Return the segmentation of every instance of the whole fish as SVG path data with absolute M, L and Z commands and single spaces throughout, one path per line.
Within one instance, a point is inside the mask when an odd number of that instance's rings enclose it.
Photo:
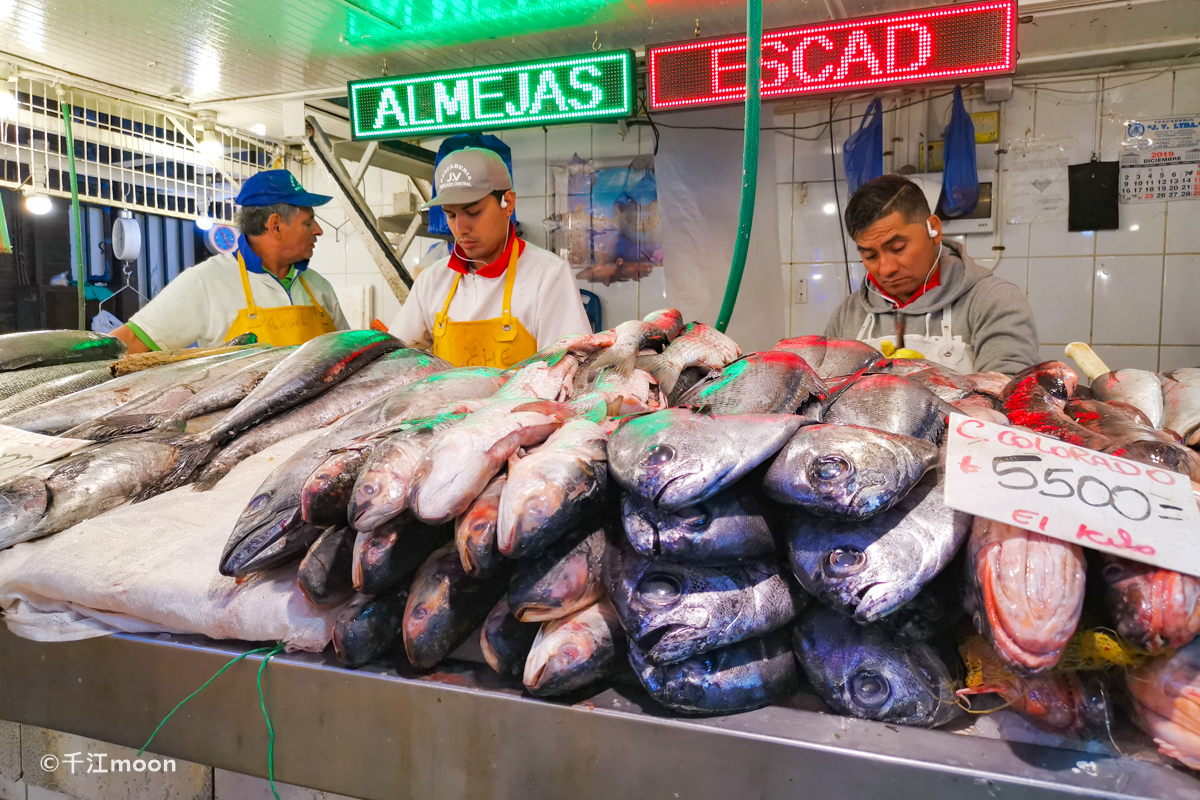
M 709 375 L 694 386 L 679 399 L 678 405 L 704 409 L 709 413 L 721 415 L 764 413 L 793 413 L 807 402 L 814 399 L 824 401 L 828 395 L 828 389 L 812 369 L 801 357 L 787 351 L 765 351 L 748 355 Z
M 269 351 L 248 349 L 237 358 L 215 362 L 207 362 L 181 379 L 149 392 L 123 405 L 119 409 L 91 420 L 66 431 L 62 435 L 69 438 L 78 438 L 102 441 L 151 429 L 158 420 L 157 415 L 168 413 L 207 388 L 242 370 L 246 364 L 253 364 L 269 356 Z
M 785 414 L 750 414 L 717 417 L 678 407 L 626 420 L 610 437 L 608 447 L 610 476 L 622 487 L 667 510 L 673 510 L 696 504 L 727 488 L 778 451 L 806 421 L 797 416 Z
M 999 400 L 1004 389 L 1010 381 L 1010 377 L 998 372 L 990 371 L 972 373 L 967 376 L 973 391 Z
M 624 531 L 632 547 L 642 556 L 680 563 L 710 566 L 734 565 L 760 560 L 775 553 L 776 545 L 772 532 L 780 516 L 777 508 L 744 485 L 737 485 L 695 505 L 667 512 L 634 493 L 625 493 L 622 499 L 622 512 Z
M 390 334 L 368 329 L 333 332 L 316 337 L 301 345 L 284 359 L 239 403 L 223 424 L 209 434 L 209 442 L 220 445 L 237 434 L 267 418 L 299 404 L 328 390 L 375 360 L 402 347 L 402 343 Z
M 1051 361 L 1030 367 L 1015 376 L 1002 393 L 1003 410 L 1011 424 L 1021 426 L 1071 444 L 1103 451 L 1111 443 L 1110 439 L 1080 425 L 1062 409 L 1078 387 L 1078 375 L 1064 363 Z
M 71 365 L 65 365 L 17 371 L 0 375 L 16 377 L 28 372 L 47 370 L 72 370 L 72 372 L 44 381 L 39 381 L 34 385 L 0 400 L 0 418 L 10 416 L 58 398 L 102 384 L 113 379 L 108 367 L 95 367 L 90 363 Z
M 527 658 L 534 641 L 541 628 L 541 623 L 528 623 L 517 620 L 510 612 L 507 599 L 501 599 L 489 614 L 482 627 L 480 641 L 481 649 L 485 659 L 491 668 L 502 676 L 519 678 L 523 675 Z
M 626 653 L 626 638 L 612 606 L 607 599 L 601 599 L 564 617 L 542 623 L 530 650 L 523 670 L 523 682 L 527 690 L 535 696 L 553 696 L 566 694 L 588 685 L 606 676 L 617 668 Z
M 1195 641 L 1175 652 L 1150 660 L 1126 674 L 1126 685 L 1132 698 L 1136 722 L 1152 736 L 1160 752 L 1179 761 L 1193 770 L 1200 769 L 1200 641 Z
M 967 376 L 940 365 L 935 365 L 905 376 L 910 380 L 924 386 L 945 402 L 953 403 L 961 399 L 974 390 L 973 385 Z
M 406 510 L 414 476 L 421 461 L 436 437 L 465 418 L 463 414 L 447 414 L 420 420 L 411 420 L 404 429 L 392 434 L 375 445 L 355 480 L 346 516 L 358 530 L 367 531 L 372 530 Z
M 197 476 L 197 489 L 209 489 L 242 460 L 282 440 L 299 433 L 327 426 L 373 400 L 449 368 L 448 362 L 419 350 L 403 349 L 393 351 L 367 364 L 332 388 L 263 422 L 224 447 Z M 213 441 L 210 431 L 204 435 L 206 441 Z
M 693 715 L 729 714 L 756 709 L 787 698 L 799 691 L 800 686 L 796 663 L 785 632 L 778 631 L 671 664 L 661 665 L 648 661 L 635 642 L 629 642 L 629 661 L 641 684 L 656 702 L 678 713 Z
M 247 352 L 238 351 L 229 353 L 165 365 L 119 377 L 101 384 L 66 395 L 0 418 L 0 423 L 32 432 L 55 435 L 107 413 L 151 392 L 184 379 L 191 374 L 205 369 L 209 365 L 247 356 Z
M 833 521 L 814 516 L 797 509 L 789 515 L 787 533 L 789 558 L 793 571 L 806 591 L 864 624 L 887 616 L 910 600 L 950 562 L 970 532 L 971 516 L 946 506 L 942 477 L 932 473 L 889 510 L 863 521 Z
M 1200 444 L 1200 369 L 1196 368 L 1177 369 L 1161 379 L 1164 404 L 1164 413 L 1163 426 L 1177 433 L 1189 447 Z
M 149 438 L 116 442 L 84 448 L 48 465 L 49 476 L 39 478 L 37 473 L 22 474 L 0 483 L 0 548 L 63 530 L 77 523 L 124 504 L 172 468 L 179 457 L 179 450 L 171 439 Z
M 48 382 L 86 372 L 108 371 L 104 363 L 86 362 L 40 367 L 31 367 L 0 374 L 0 401 Z M 0 414 L 7 413 L 4 403 L 0 403 Z M 108 378 L 112 377 L 110 372 Z
M 608 436 L 600 425 L 585 419 L 569 420 L 547 438 L 544 443 L 510 468 L 499 505 L 496 532 L 496 547 L 501 555 L 512 559 L 536 555 L 543 552 L 578 523 L 594 513 L 605 498 L 608 476 L 606 443 Z
M 701 322 L 691 322 L 684 326 L 677 337 L 658 355 L 642 356 L 637 359 L 638 367 L 647 371 L 656 379 L 663 393 L 670 395 L 684 370 L 693 367 L 701 367 L 707 370 L 721 369 L 741 356 L 740 347 L 729 336 Z
M 414 514 L 428 522 L 449 521 L 462 514 L 519 447 L 527 447 L 544 441 L 576 412 L 570 405 L 553 401 L 518 399 L 491 403 L 435 436 L 413 474 L 409 505 Z
M 781 628 L 795 616 L 798 604 L 777 564 L 767 561 L 735 566 L 709 567 L 676 564 L 649 559 L 635 552 L 626 542 L 606 548 L 603 569 L 604 583 L 627 633 L 638 645 L 648 662 L 659 664 L 672 663 Z
M 595 529 L 590 525 L 581 531 L 582 536 L 573 534 L 557 542 L 538 557 L 524 560 L 518 563 L 509 584 L 508 601 L 514 616 L 523 622 L 541 622 L 561 618 L 593 604 L 603 595 L 602 565 L 606 548 L 606 537 L 604 528 Z
M 69 363 L 107 360 L 111 361 L 124 355 L 127 351 L 126 345 L 114 336 L 87 331 L 65 330 L 41 330 L 0 335 L 0 371 L 15 370 L 32 366 L 46 366 Z
M 859 624 L 834 610 L 818 606 L 803 614 L 793 629 L 793 644 L 798 659 L 811 685 L 833 711 L 846 716 L 921 727 L 937 727 L 953 720 L 961 713 L 955 701 L 954 682 L 947 667 L 931 646 L 922 642 L 898 642 L 879 626 Z
M 1151 371 L 1132 369 L 1123 369 L 1106 373 L 1093 379 L 1090 387 L 1095 399 L 1110 402 L 1122 402 L 1136 407 L 1146 415 L 1151 426 L 1157 429 L 1163 427 L 1164 419 L 1164 401 L 1162 387 L 1158 376 Z
M 615 328 L 616 338 L 614 344 L 602 353 L 591 363 L 591 372 L 598 372 L 608 366 L 614 366 L 621 375 L 629 375 L 635 368 L 640 351 L 646 348 L 661 350 L 678 334 L 683 326 L 682 317 L 679 311 L 672 309 L 665 309 L 650 313 L 641 320 L 632 320 L 622 323 Z
M 496 530 L 501 496 L 508 477 L 506 472 L 494 478 L 455 523 L 455 542 L 464 571 L 472 577 L 480 578 L 494 573 L 505 562 L 496 549 Z
M 803 336 L 779 341 L 771 350 L 792 352 L 804 359 L 823 380 L 857 374 L 861 371 L 880 371 L 887 365 L 888 361 L 879 350 L 865 343 L 853 340 L 828 339 L 822 336 Z
M 830 516 L 864 519 L 893 507 L 938 461 L 938 448 L 929 441 L 851 425 L 818 424 L 801 428 L 784 447 L 772 463 L 763 480 L 764 492 L 773 499 L 791 505 L 801 506 L 814 513 Z
M 507 588 L 508 574 L 503 571 L 492 577 L 480 580 L 467 576 L 463 570 L 454 545 L 450 543 L 433 552 L 418 570 L 411 585 L 403 620 L 403 639 L 405 651 L 411 664 L 418 669 L 431 669 L 457 648 L 485 619 Z
M 1156 653 L 1167 647 L 1176 649 L 1186 646 L 1200 631 L 1200 578 L 1100 552 L 1101 563 L 1100 572 L 1105 590 L 1105 602 L 1114 620 L 1117 632 L 1126 640 L 1147 652 Z
M 822 421 L 829 424 L 854 425 L 930 441 L 937 444 L 945 432 L 947 414 L 954 409 L 922 385 L 896 375 L 878 374 L 864 376 L 853 383 L 833 399 L 822 417 Z
M 405 588 L 401 587 L 375 597 L 357 595 L 335 622 L 332 640 L 336 656 L 341 663 L 350 667 L 357 667 L 376 660 L 387 659 L 399 650 L 404 615 L 408 594 Z
M 1076 545 L 976 516 L 966 550 L 968 584 L 966 606 L 979 633 L 992 644 L 1003 661 L 1019 675 L 1032 675 L 1047 671 L 1056 665 L 1078 624 L 1083 607 L 1086 567 L 1082 549 Z
M 354 531 L 347 527 L 330 527 L 316 540 L 300 563 L 298 573 L 298 583 L 305 596 L 315 605 L 330 605 L 338 603 L 350 597 L 354 592 L 352 580 L 352 565 L 354 538 Z
M 399 418 L 425 409 L 428 401 L 420 398 L 425 394 L 435 395 L 439 405 L 444 405 L 447 397 L 476 396 L 494 391 L 500 380 L 499 371 L 489 368 L 466 368 L 437 374 L 377 399 L 339 421 L 332 429 L 302 447 L 266 478 L 239 518 L 226 545 L 224 563 L 234 551 L 247 550 L 246 559 L 256 550 L 273 546 L 276 540 L 288 538 L 295 530 L 312 527 L 303 520 L 301 501 L 306 482 L 325 461 L 357 440 L 392 424 Z
M 370 532 L 358 532 L 353 543 L 352 558 L 352 584 L 358 591 L 371 595 L 379 594 L 405 582 L 435 550 L 445 545 L 451 536 L 448 526 L 430 526 L 415 519 L 406 513 Z

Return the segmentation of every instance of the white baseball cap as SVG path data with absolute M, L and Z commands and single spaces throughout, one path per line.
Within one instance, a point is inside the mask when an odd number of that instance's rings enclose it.
M 446 204 L 465 205 L 477 202 L 493 192 L 511 190 L 513 186 L 509 170 L 499 155 L 491 150 L 483 148 L 465 148 L 449 154 L 441 161 L 435 172 L 436 197 L 423 205 L 422 209 Z

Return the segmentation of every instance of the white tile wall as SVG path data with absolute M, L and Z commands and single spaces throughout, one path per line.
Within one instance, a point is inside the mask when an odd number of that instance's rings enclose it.
M 1121 205 L 1119 230 L 1095 232 L 1067 232 L 1066 222 L 1006 225 L 994 234 L 967 237 L 966 250 L 976 260 L 991 264 L 998 243 L 1004 248 L 995 273 L 1026 291 L 1038 324 L 1042 358 L 1064 359 L 1063 346 L 1070 341 L 1090 341 L 1113 368 L 1138 366 L 1153 369 L 1200 365 L 1200 315 L 1195 311 L 1200 290 L 1200 200 Z M 1003 105 L 1002 135 L 1005 142 L 1023 138 L 1069 138 L 1076 143 L 1078 161 L 1085 161 L 1096 149 L 1104 160 L 1115 160 L 1126 119 L 1200 112 L 1200 68 L 1178 68 L 1150 78 L 1139 74 L 1057 80 L 1015 87 L 1012 99 Z M 808 275 L 808 303 L 791 307 L 789 336 L 820 332 L 845 291 L 838 219 L 822 213 L 824 204 L 833 200 L 829 143 L 824 129 L 796 130 L 798 135 L 816 138 L 777 143 L 779 161 L 790 159 L 793 184 L 789 195 L 780 186 L 779 203 L 791 198 L 791 209 L 781 208 L 781 251 L 789 261 L 791 282 Z M 940 138 L 948 106 L 941 100 L 885 115 L 887 136 L 904 139 L 887 145 L 896 151 L 892 166 L 912 163 L 922 141 Z M 835 118 L 856 117 L 834 124 L 835 152 L 840 167 L 842 143 L 857 124 L 865 102 L 838 105 Z M 830 118 L 827 106 L 777 117 L 776 125 L 819 125 Z M 818 292 L 812 274 L 838 275 L 829 292 Z M 863 274 L 851 242 L 850 255 L 857 276 Z M 975 100 L 970 111 L 997 108 Z M 848 199 L 842 186 L 842 206 Z

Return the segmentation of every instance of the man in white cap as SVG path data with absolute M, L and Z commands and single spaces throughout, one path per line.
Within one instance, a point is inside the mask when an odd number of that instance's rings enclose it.
M 391 325 L 391 332 L 411 347 L 431 348 L 434 354 L 458 366 L 485 366 L 506 368 L 525 359 L 564 335 L 591 333 L 576 280 L 565 261 L 545 250 L 518 238 L 511 220 L 516 200 L 508 170 L 500 156 L 488 149 L 468 148 L 448 154 L 438 166 L 434 177 L 438 195 L 425 206 L 442 205 L 455 242 L 450 255 L 419 274 L 406 302 Z

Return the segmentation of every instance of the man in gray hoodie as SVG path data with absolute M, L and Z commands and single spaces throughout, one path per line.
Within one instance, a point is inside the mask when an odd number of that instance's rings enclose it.
M 970 260 L 956 243 L 942 241 L 940 218 L 931 214 L 926 198 L 917 185 L 899 175 L 886 175 L 862 185 L 851 198 L 845 213 L 846 228 L 854 240 L 868 275 L 861 288 L 841 303 L 824 332 L 828 338 L 857 339 L 882 348 L 884 340 L 963 373 L 991 371 L 1012 375 L 1038 361 L 1038 339 L 1033 315 L 1023 291 Z

